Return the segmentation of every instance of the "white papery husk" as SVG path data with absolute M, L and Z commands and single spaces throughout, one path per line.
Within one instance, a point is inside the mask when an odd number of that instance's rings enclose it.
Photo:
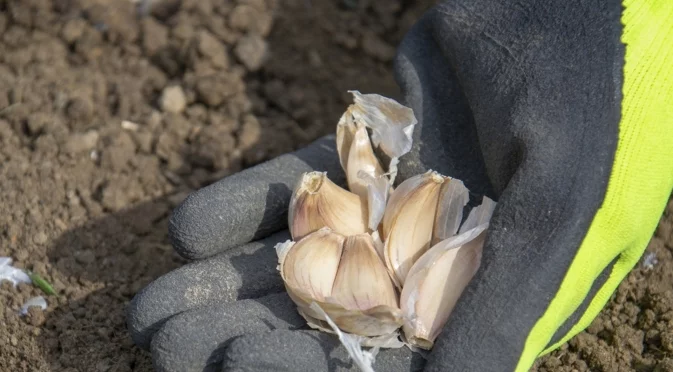
M 10 257 L 0 257 L 0 281 L 7 280 L 11 282 L 15 288 L 19 283 L 31 283 L 32 281 L 25 271 L 22 270 L 11 265 L 13 261 Z
M 351 113 L 355 121 L 360 122 L 372 130 L 371 140 L 375 146 L 380 148 L 391 160 L 388 170 L 390 177 L 390 183 L 393 184 L 397 173 L 397 166 L 400 157 L 409 152 L 412 147 L 412 136 L 415 125 L 418 123 L 412 109 L 403 105 L 392 99 L 376 94 L 361 94 L 358 90 L 349 91 L 354 97 Z

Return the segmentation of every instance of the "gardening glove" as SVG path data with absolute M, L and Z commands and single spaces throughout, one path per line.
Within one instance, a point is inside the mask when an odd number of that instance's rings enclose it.
M 381 371 L 526 371 L 540 354 L 550 351 L 587 326 L 640 257 L 655 228 L 673 186 L 673 110 L 673 70 L 664 67 L 673 57 L 673 3 L 664 0 L 591 3 L 587 1 L 502 1 L 459 0 L 442 3 L 429 11 L 411 30 L 398 50 L 395 72 L 407 106 L 412 107 L 419 122 L 414 131 L 414 149 L 400 159 L 398 181 L 429 169 L 463 180 L 472 193 L 488 195 L 498 201 L 485 243 L 481 266 L 454 309 L 427 360 L 405 348 L 380 351 L 373 369 Z M 213 370 L 252 371 L 328 371 L 354 369 L 335 336 L 308 330 L 283 290 L 273 245 L 290 238 L 284 229 L 290 193 L 301 173 L 312 170 L 327 171 L 331 179 L 344 184 L 332 136 L 301 150 L 236 174 L 192 194 L 172 215 L 169 232 L 177 252 L 195 261 L 160 278 L 141 291 L 129 306 L 128 323 L 135 343 L 151 350 L 157 371 Z
M 128 326 L 134 341 L 138 346 L 151 350 L 156 371 L 220 371 L 224 362 L 226 371 L 358 371 L 334 335 L 309 330 L 285 291 L 277 266 L 278 260 L 274 246 L 291 238 L 286 229 L 288 204 L 294 187 L 303 172 L 315 170 L 326 171 L 333 181 L 345 187 L 345 176 L 339 163 L 334 136 L 327 136 L 294 153 L 287 154 L 219 181 L 192 194 L 174 211 L 169 223 L 169 234 L 178 253 L 195 261 L 177 269 L 157 279 L 135 296 L 128 309 Z M 376 371 L 420 371 L 424 359 L 406 348 L 381 351 L 375 365 Z

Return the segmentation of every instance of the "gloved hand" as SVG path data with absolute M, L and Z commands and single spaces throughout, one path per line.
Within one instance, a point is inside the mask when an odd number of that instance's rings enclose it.
M 552 349 L 589 325 L 645 249 L 673 186 L 673 111 L 673 70 L 664 67 L 673 57 L 673 28 L 665 21 L 673 15 L 673 3 L 666 1 L 625 0 L 625 13 L 620 2 L 552 1 L 454 0 L 434 7 L 414 26 L 398 50 L 395 74 L 404 94 L 404 103 L 413 108 L 419 123 L 414 132 L 414 149 L 400 159 L 398 182 L 429 168 L 462 180 L 471 191 L 498 200 L 484 248 L 481 267 L 459 301 L 427 360 L 405 348 L 380 351 L 374 368 L 378 371 L 526 371 L 538 355 Z M 231 371 L 312 371 L 355 370 L 334 336 L 307 330 L 284 290 L 273 245 L 286 239 L 286 213 L 291 191 L 301 173 L 312 170 L 327 171 L 332 180 L 345 184 L 331 136 L 301 150 L 239 173 L 190 195 L 170 218 L 169 234 L 178 253 L 195 261 L 160 278 L 138 293 L 128 309 L 128 325 L 135 343 L 151 351 L 158 371 L 226 370 Z

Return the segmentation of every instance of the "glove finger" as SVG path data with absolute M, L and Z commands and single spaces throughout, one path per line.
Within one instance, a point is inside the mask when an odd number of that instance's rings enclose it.
M 127 326 L 135 343 L 142 348 L 148 349 L 153 335 L 167 319 L 174 315 L 214 303 L 226 303 L 247 298 L 260 297 L 270 293 L 282 292 L 284 288 L 281 278 L 276 268 L 277 258 L 274 245 L 290 238 L 289 233 L 285 231 L 273 235 L 265 239 L 244 245 L 207 259 L 189 264 L 172 271 L 157 279 L 142 290 L 133 298 L 127 310 Z
M 292 192 L 302 173 L 317 170 L 327 172 L 331 180 L 339 184 L 345 184 L 345 177 L 339 162 L 334 136 L 329 135 L 318 140 L 307 147 L 292 153 L 281 156 L 218 181 L 191 194 L 174 211 L 169 222 L 169 236 L 174 247 L 181 256 L 191 259 L 198 259 L 214 255 L 225 250 L 266 236 L 287 227 L 287 211 Z
M 258 299 L 251 299 L 213 305 L 181 313 L 168 320 L 154 336 L 151 343 L 151 350 L 155 369 L 159 372 L 170 371 L 219 371 L 227 345 L 235 338 L 245 334 L 266 332 L 277 329 L 287 329 L 301 327 L 305 322 L 298 314 L 295 306 L 286 293 L 268 295 Z
M 336 335 L 310 330 L 279 330 L 262 333 L 247 334 L 232 341 L 226 350 L 222 370 L 228 372 L 292 371 L 301 372 L 334 372 L 359 371 L 358 367 L 351 360 L 346 350 L 340 343 Z M 375 371 L 399 372 L 422 371 L 425 361 L 420 354 L 412 353 L 410 349 L 404 347 L 397 349 L 381 349 L 377 355 L 373 367 Z
M 410 152 L 400 158 L 398 179 L 403 180 L 431 169 L 452 177 L 462 180 L 471 192 L 481 195 L 493 195 L 480 147 L 471 109 L 454 72 L 442 54 L 434 38 L 428 37 L 428 23 L 420 20 L 408 33 L 398 48 L 395 60 L 395 78 L 403 93 L 405 104 L 412 108 L 418 121 L 413 133 L 413 146 Z

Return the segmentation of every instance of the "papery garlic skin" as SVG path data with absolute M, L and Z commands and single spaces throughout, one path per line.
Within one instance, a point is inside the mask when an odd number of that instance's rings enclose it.
M 389 156 L 398 158 L 410 151 L 412 146 L 412 135 L 414 127 L 417 122 L 412 109 L 400 104 L 394 100 L 377 94 L 362 94 L 358 91 L 348 91 L 353 95 L 355 103 L 353 104 L 352 114 L 356 120 L 361 122 L 373 130 L 372 139 L 375 146 L 380 147 Z
M 359 234 L 346 237 L 326 227 L 309 234 L 298 242 L 288 242 L 280 244 L 276 247 L 279 258 L 279 269 L 289 295 L 297 305 L 299 313 L 305 318 L 310 326 L 328 332 L 332 332 L 321 314 L 310 307 L 315 301 L 344 332 L 369 337 L 385 336 L 380 341 L 390 344 L 390 338 L 403 324 L 402 312 L 398 305 L 398 295 L 382 261 L 376 251 L 371 234 Z
M 431 170 L 423 174 L 412 177 L 402 182 L 391 195 L 383 218 L 381 235 L 385 243 L 384 251 L 385 261 L 390 272 L 394 273 L 394 280 L 396 285 L 401 288 L 412 265 L 430 246 L 432 240 L 435 217 L 442 184 L 449 179 Z
M 303 175 L 291 198 L 288 214 L 288 224 L 293 240 L 298 241 L 307 235 L 324 227 L 329 227 L 334 231 L 346 235 L 353 235 L 367 232 L 368 221 L 367 204 L 358 196 L 342 188 L 334 183 L 327 177 L 326 172 L 308 172 Z
M 489 220 L 496 203 L 486 197 L 481 205 L 473 210 L 463 224 L 458 234 L 448 238 L 433 246 L 414 264 L 409 273 L 400 297 L 400 303 L 406 319 L 403 329 L 407 343 L 420 348 L 430 349 L 446 323 L 455 305 L 480 266 L 483 247 Z
M 418 122 L 411 108 L 405 106 L 392 99 L 376 94 L 362 94 L 358 91 L 348 91 L 354 96 L 354 103 L 349 109 L 355 121 L 363 124 L 372 130 L 372 139 L 373 145 L 381 149 L 391 159 L 387 171 L 389 175 L 391 186 L 396 179 L 398 159 L 410 151 L 413 143 L 412 136 L 414 127 Z

